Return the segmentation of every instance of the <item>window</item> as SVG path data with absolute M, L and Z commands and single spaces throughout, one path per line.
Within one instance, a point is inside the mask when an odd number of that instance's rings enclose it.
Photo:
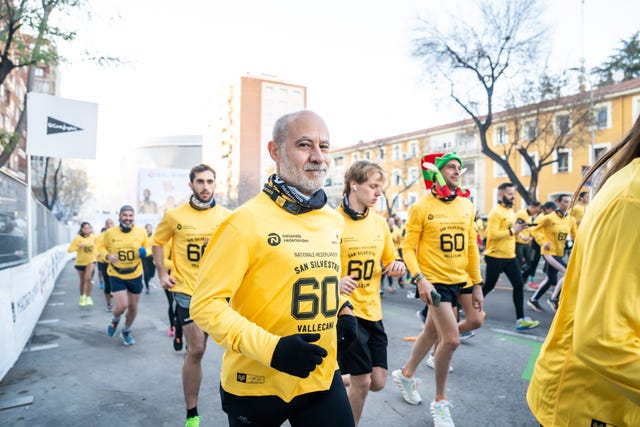
M 377 203 L 377 210 L 380 211 L 385 211 L 386 209 L 386 199 L 384 195 L 382 195 L 378 198 Z
M 525 160 L 523 156 L 521 156 L 521 176 L 531 176 L 531 170 L 529 166 Z M 531 158 L 532 158 L 533 162 L 537 164 L 538 162 L 538 153 L 528 153 Z
M 341 156 L 340 157 L 336 157 L 334 160 L 336 168 L 337 167 L 343 166 L 344 162 L 344 158 Z
M 610 103 L 605 103 L 595 107 L 593 113 L 594 128 L 599 130 L 611 128 L 611 107 Z
M 495 126 L 494 140 L 494 145 L 503 145 L 507 143 L 508 136 L 507 133 L 507 127 L 503 125 L 499 126 Z
M 554 152 L 554 158 L 555 162 L 553 164 L 553 173 L 566 173 L 571 172 L 572 168 L 572 150 L 567 148 L 563 149 L 559 149 Z
M 414 192 L 410 192 L 412 193 L 408 193 L 408 201 L 407 205 L 410 206 L 414 204 L 418 201 L 418 193 Z
M 419 176 L 419 172 L 417 167 L 412 167 L 410 168 L 409 169 L 409 182 L 412 184 L 416 182 L 417 182 Z
M 523 126 L 522 133 L 522 138 L 527 141 L 532 141 L 536 139 L 538 135 L 537 134 L 537 121 L 535 120 L 529 120 L 531 121 L 526 121 Z
M 383 147 L 379 147 L 378 155 L 378 159 L 380 160 L 384 160 L 385 158 L 385 148 Z
M 503 178 L 507 176 L 506 172 L 501 165 L 496 162 L 493 162 L 494 176 L 494 178 Z
M 392 173 L 392 175 L 391 179 L 392 185 L 399 186 L 397 185 L 401 185 L 401 171 L 398 169 L 394 169 Z
M 37 77 L 44 77 L 44 69 L 40 67 L 36 67 L 34 70 L 34 75 Z
M 365 159 L 370 160 L 371 160 L 371 151 L 366 151 L 365 154 Z
M 352 156 L 352 162 L 354 162 L 358 160 L 359 158 L 358 153 L 353 153 Z
M 396 144 L 396 145 L 393 146 L 392 151 L 392 160 L 399 160 L 400 158 L 400 146 Z
M 564 114 L 557 114 L 554 119 L 554 135 L 564 135 L 570 133 L 570 118 L 569 114 L 562 113 Z
M 418 142 L 416 141 L 411 141 L 409 145 L 409 153 L 412 158 L 414 158 L 418 156 Z
M 589 164 L 593 164 L 598 160 L 611 148 L 611 144 L 609 143 L 603 143 L 599 144 L 595 144 L 593 148 L 593 159 L 591 159 L 591 163 Z

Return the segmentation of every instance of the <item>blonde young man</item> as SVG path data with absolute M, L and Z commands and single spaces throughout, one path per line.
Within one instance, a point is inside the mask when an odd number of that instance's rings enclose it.
M 340 250 L 343 276 L 340 282 L 340 293 L 348 297 L 353 306 L 358 325 L 358 340 L 338 355 L 342 375 L 350 374 L 350 384 L 347 390 L 356 426 L 360 419 L 368 392 L 382 390 L 385 386 L 387 374 L 387 338 L 382 321 L 382 312 L 380 292 L 382 274 L 387 274 L 390 280 L 394 277 L 400 277 L 404 274 L 405 268 L 396 251 L 389 225 L 382 217 L 371 210 L 376 204 L 381 195 L 384 181 L 384 171 L 380 166 L 367 160 L 361 160 L 352 164 L 345 173 L 344 181 L 343 202 L 337 210 L 342 214 L 345 223 Z
M 498 194 L 499 202 L 490 212 L 488 216 L 487 233 L 487 243 L 485 253 L 486 270 L 483 291 L 484 297 L 493 290 L 501 273 L 505 273 L 513 288 L 512 298 L 516 316 L 515 329 L 519 331 L 539 327 L 539 322 L 524 316 L 524 284 L 519 262 L 516 258 L 516 236 L 528 228 L 528 223 L 516 221 L 516 214 L 512 207 L 515 199 L 515 186 L 511 183 L 503 183 L 498 186 Z
M 110 280 L 112 295 L 115 302 L 112 319 L 107 328 L 107 335 L 111 337 L 115 334 L 122 314 L 126 313 L 125 324 L 121 331 L 122 338 L 124 345 L 129 346 L 135 344 L 135 340 L 130 331 L 132 325 L 137 315 L 139 298 L 143 288 L 142 279 L 142 260 L 151 249 L 148 242 L 146 231 L 142 228 L 134 225 L 134 208 L 128 205 L 123 205 L 119 213 L 119 226 L 106 230 L 98 248 L 99 253 L 109 264 L 107 271 Z
M 153 255 L 162 288 L 170 291 L 175 302 L 177 321 L 187 342 L 187 349 L 182 368 L 183 389 L 186 407 L 186 427 L 198 427 L 200 419 L 197 408 L 198 397 L 202 376 L 201 362 L 206 346 L 206 335 L 191 319 L 189 313 L 190 304 L 201 259 L 209 240 L 222 220 L 228 216 L 231 211 L 217 204 L 214 197 L 216 172 L 208 165 L 201 164 L 192 168 L 189 175 L 189 187 L 192 192 L 189 202 L 165 212 L 153 236 Z M 172 269 L 170 276 L 165 266 L 165 245 L 172 243 L 170 252 Z M 182 337 L 174 337 L 174 349 L 178 350 L 178 344 Z
M 340 214 L 326 205 L 326 196 L 322 189 L 330 161 L 328 129 L 323 119 L 314 112 L 304 110 L 285 115 L 276 121 L 268 150 L 276 165 L 276 173 L 269 177 L 262 192 L 234 211 L 218 228 L 207 247 L 197 278 L 191 306 L 191 318 L 225 350 L 221 372 L 221 401 L 230 426 L 277 426 L 288 420 L 292 426 L 354 426 L 353 416 L 337 364 L 337 348 L 349 345 L 357 335 L 357 325 L 347 300 L 339 295 L 340 267 L 340 243 L 344 222 Z
M 459 327 L 452 306 L 470 279 L 472 284 L 463 304 L 466 313 L 474 312 L 480 318 L 482 307 L 482 293 L 477 236 L 474 225 L 474 206 L 459 186 L 462 160 L 455 152 L 435 157 L 435 166 L 439 171 L 436 175 L 438 179 L 427 195 L 409 209 L 407 229 L 403 247 L 403 254 L 408 269 L 412 272 L 421 300 L 429 305 L 426 325 L 416 340 L 409 359 L 402 370 L 392 371 L 392 378 L 408 403 L 419 404 L 422 400 L 416 389 L 415 371 L 437 339 L 438 343 L 435 354 L 435 397 L 429 407 L 436 426 L 453 426 L 453 421 L 450 412 L 452 405 L 447 397 L 446 388 L 451 359 L 460 342 Z

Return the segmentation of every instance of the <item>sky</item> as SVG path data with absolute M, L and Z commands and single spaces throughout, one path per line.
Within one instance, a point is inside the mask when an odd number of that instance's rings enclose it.
M 276 76 L 286 82 L 307 86 L 307 106 L 324 117 L 329 127 L 333 147 L 340 147 L 414 131 L 464 118 L 460 110 L 446 100 L 434 97 L 421 64 L 411 56 L 411 42 L 419 15 L 447 19 L 447 13 L 461 14 L 469 10 L 472 0 L 388 0 L 316 0 L 186 0 L 179 2 L 164 0 L 89 0 L 88 14 L 66 18 L 65 24 L 77 31 L 77 40 L 60 48 L 69 61 L 61 67 L 61 97 L 99 103 L 99 145 L 111 147 L 136 145 L 158 136 L 203 133 L 216 89 L 248 72 Z M 584 45 L 581 41 L 581 0 L 549 0 L 543 15 L 550 28 L 550 61 L 556 68 L 576 67 L 584 53 L 587 69 L 599 64 L 639 27 L 637 20 L 640 4 L 633 0 L 584 0 Z M 83 60 L 80 51 L 92 54 L 118 57 L 125 65 L 104 68 Z

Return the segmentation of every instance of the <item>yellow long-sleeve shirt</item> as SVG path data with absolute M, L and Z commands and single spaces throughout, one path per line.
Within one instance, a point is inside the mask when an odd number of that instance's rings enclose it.
M 89 236 L 76 235 L 67 250 L 67 252 L 77 252 L 75 261 L 75 265 L 80 266 L 85 266 L 96 261 L 96 236 L 92 234 L 88 235 Z
M 206 249 L 197 277 L 190 308 L 191 318 L 219 344 L 226 349 L 222 360 L 221 383 L 224 390 L 235 395 L 250 396 L 276 395 L 288 402 L 296 396 L 311 392 L 329 389 L 334 373 L 338 369 L 336 324 L 338 311 L 345 298 L 339 296 L 340 262 L 340 243 L 344 222 L 340 214 L 328 206 L 299 215 L 293 215 L 278 206 L 263 192 L 237 209 L 220 224 Z M 328 353 L 321 364 L 304 379 L 286 374 L 270 367 L 273 352 L 280 338 L 297 333 L 320 333 L 321 339 L 314 343 L 326 349 Z
M 378 214 L 371 212 L 364 218 L 359 220 L 352 220 L 340 206 L 337 211 L 341 213 L 344 219 L 344 227 L 340 249 L 341 265 L 343 276 L 351 275 L 358 282 L 358 286 L 348 298 L 354 306 L 354 313 L 357 317 L 372 321 L 382 320 L 382 313 L 379 289 L 380 289 L 382 266 L 387 266 L 398 257 L 387 222 Z
M 176 208 L 165 212 L 153 235 L 153 246 L 164 246 L 171 241 L 171 259 L 173 268 L 171 274 L 176 280 L 176 285 L 169 290 L 191 295 L 195 284 L 195 278 L 200 267 L 201 257 L 205 250 L 207 243 L 223 219 L 227 217 L 231 211 L 224 207 L 217 205 L 207 210 L 199 210 L 192 208 L 188 202 Z
M 118 254 L 118 260 L 115 265 L 109 262 L 107 272 L 110 276 L 118 277 L 123 280 L 127 280 L 135 278 L 142 274 L 142 263 L 139 254 L 139 248 L 144 247 L 148 255 L 152 252 L 147 237 L 146 229 L 134 225 L 129 232 L 123 232 L 119 226 L 113 227 L 105 231 L 98 248 L 98 252 L 103 259 L 109 254 Z
M 571 215 L 562 215 L 552 211 L 551 213 L 543 216 L 537 220 L 538 226 L 534 228 L 533 233 L 534 237 L 541 248 L 541 255 L 564 256 L 565 244 L 568 236 L 571 235 L 574 239 L 577 234 L 577 228 L 575 220 Z M 543 246 L 547 243 L 550 243 L 550 247 L 547 249 Z
M 516 236 L 516 243 L 527 244 L 531 242 L 532 236 L 532 230 L 528 227 L 519 232 Z M 519 219 L 523 221 L 528 224 L 534 223 L 535 217 L 529 214 L 528 210 L 525 208 L 517 212 L 515 218 L 516 222 Z
M 487 240 L 485 254 L 492 257 L 507 259 L 515 258 L 515 237 L 508 231 L 514 226 L 516 215 L 512 208 L 508 208 L 498 203 L 489 213 L 487 221 L 487 231 L 486 229 Z
M 473 225 L 474 219 L 474 206 L 468 199 L 460 197 L 455 198 L 452 202 L 446 203 L 429 193 L 410 208 L 406 225 L 407 232 L 403 244 L 403 253 L 405 264 L 413 276 L 421 271 L 431 283 L 452 284 L 467 283 L 469 278 L 475 284 L 482 283 L 482 278 L 480 274 L 479 255 L 477 244 L 477 235 Z
M 637 311 L 640 306 L 640 267 L 636 251 L 640 230 L 640 159 L 636 159 L 609 179 L 593 199 L 579 229 L 564 281 L 559 307 L 537 360 L 527 394 L 528 404 L 538 421 L 546 427 L 569 426 L 640 426 L 640 318 Z

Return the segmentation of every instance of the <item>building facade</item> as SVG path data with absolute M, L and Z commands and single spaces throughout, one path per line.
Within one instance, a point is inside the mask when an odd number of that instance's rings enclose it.
M 553 103 L 517 108 L 517 115 L 511 111 L 496 112 L 487 134 L 488 147 L 503 157 L 508 153 L 508 161 L 519 181 L 529 190 L 532 170 L 518 151 L 520 146 L 527 146 L 527 151 L 536 164 L 545 163 L 539 172 L 534 198 L 543 202 L 554 198 L 559 194 L 573 193 L 587 169 L 604 153 L 620 141 L 629 130 L 640 113 L 640 78 L 599 88 L 593 91 L 558 99 Z M 351 163 L 359 159 L 369 159 L 379 163 L 388 172 L 384 195 L 376 209 L 382 213 L 395 212 L 404 217 L 411 205 L 426 192 L 421 175 L 420 160 L 424 154 L 455 151 L 462 157 L 464 171 L 461 185 L 469 189 L 479 215 L 488 212 L 497 201 L 497 185 L 510 180 L 501 166 L 483 154 L 478 131 L 473 121 L 469 119 L 332 150 L 333 166 L 327 182 L 327 190 L 332 204 L 339 204 L 342 191 L 344 172 Z M 572 120 L 576 120 L 581 112 L 584 118 L 581 126 L 573 126 Z M 525 206 L 523 198 L 517 198 L 516 207 Z M 585 120 L 585 113 L 591 118 Z

